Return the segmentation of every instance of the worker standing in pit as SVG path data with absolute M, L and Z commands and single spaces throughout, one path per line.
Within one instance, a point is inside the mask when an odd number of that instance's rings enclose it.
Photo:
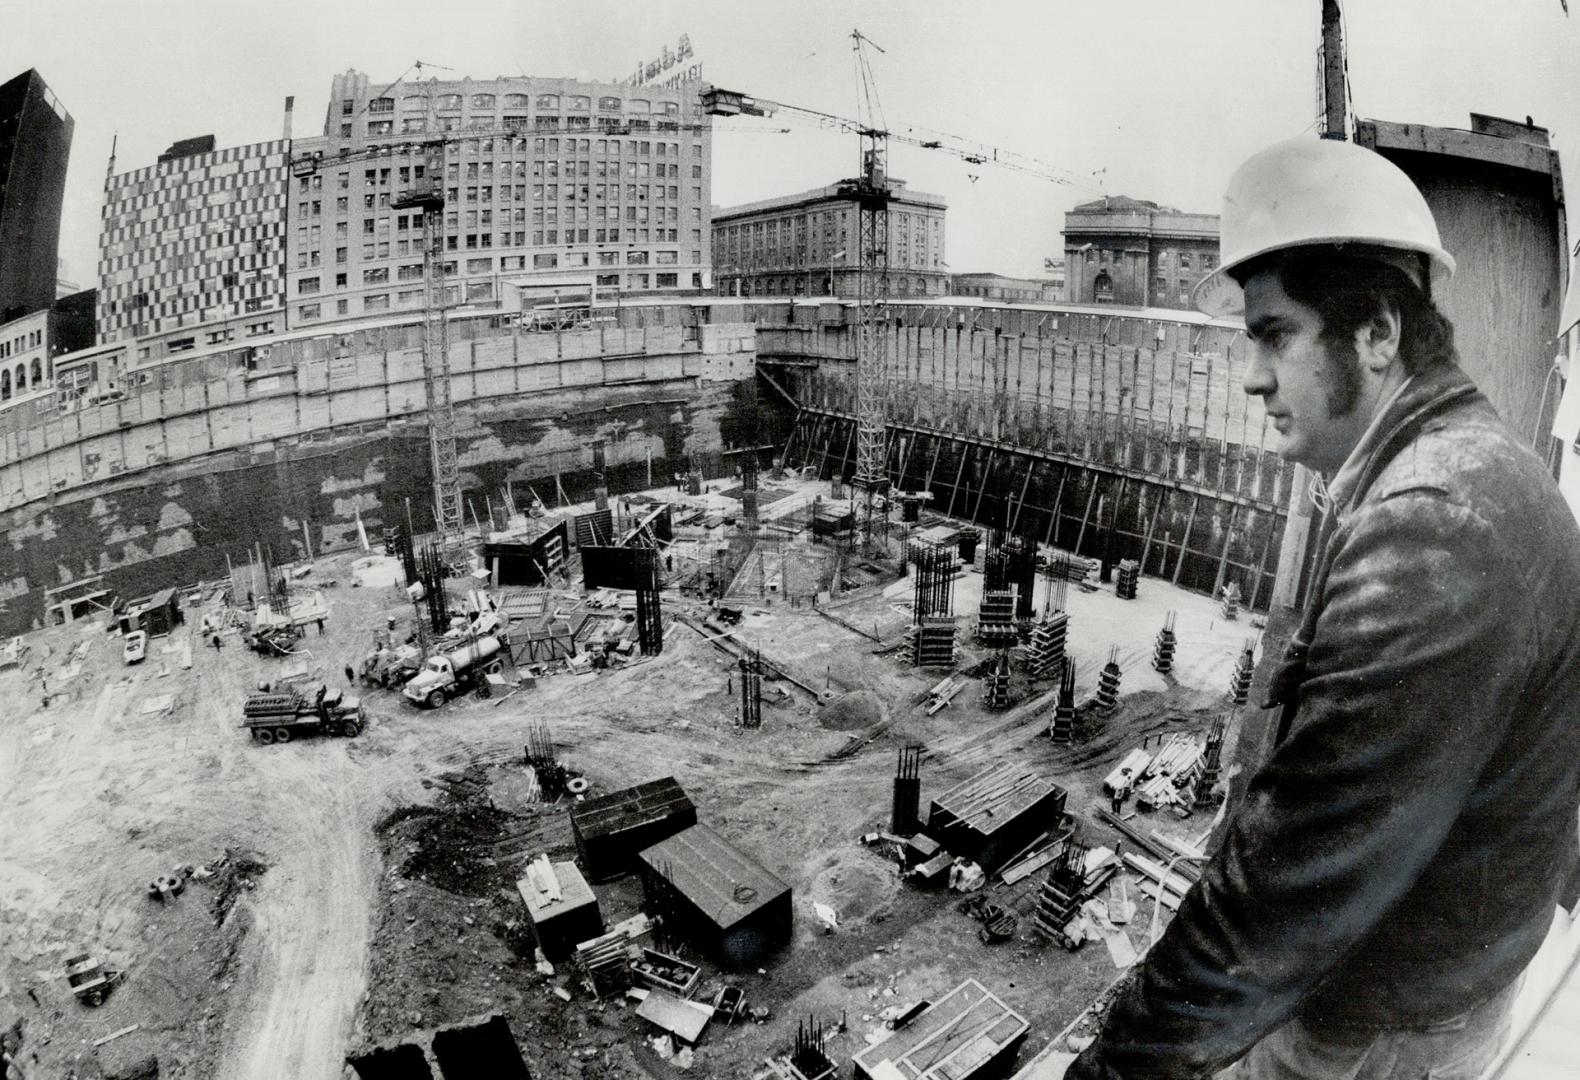
M 1313 495 L 1322 517 L 1303 619 L 1270 683 L 1269 704 L 1281 707 L 1270 749 L 1224 827 L 1220 844 L 1164 934 L 1116 998 L 1097 1039 L 1070 1064 L 1067 1078 L 1195 1078 L 1223 1074 L 1236 1080 L 1473 1080 L 1499 1053 L 1521 976 L 1561 906 L 1574 908 L 1580 744 L 1580 531 L 1542 462 L 1508 430 L 1458 365 L 1451 326 L 1432 302 L 1454 269 L 1425 200 L 1403 172 L 1374 152 L 1344 142 L 1309 139 L 1276 145 L 1250 158 L 1230 181 L 1221 218 L 1223 265 L 1196 287 L 1196 306 L 1215 317 L 1243 314 L 1252 349 L 1243 389 L 1261 399 L 1286 457 L 1320 474 Z

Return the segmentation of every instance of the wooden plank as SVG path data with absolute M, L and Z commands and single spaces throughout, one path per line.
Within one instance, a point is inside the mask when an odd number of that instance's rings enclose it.
M 1004 884 L 1012 885 L 1029 876 L 1033 873 L 1052 862 L 1060 855 L 1058 847 L 1047 849 L 1024 860 L 1019 864 L 1002 872 L 1000 876 Z

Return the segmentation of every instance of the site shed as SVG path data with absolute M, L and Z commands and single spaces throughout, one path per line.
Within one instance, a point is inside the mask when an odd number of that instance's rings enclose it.
M 886 1080 L 897 1077 L 906 1080 L 1001 1080 L 1009 1075 L 1029 1029 L 1027 1021 L 974 979 L 967 979 L 887 1039 L 856 1054 L 853 1060 L 855 1080 Z
M 605 881 L 636 870 L 640 851 L 698 823 L 695 807 L 675 778 L 665 777 L 591 799 L 574 806 L 570 814 L 572 830 L 585 873 L 592 882 Z
M 517 881 L 517 887 L 526 905 L 536 939 L 546 958 L 554 962 L 564 961 L 573 955 L 576 944 L 601 935 L 605 930 L 596 896 L 573 862 L 549 863 L 554 880 L 550 882 L 540 879 L 541 862 L 528 869 L 528 874 Z
M 648 911 L 658 915 L 722 967 L 733 969 L 755 966 L 790 939 L 792 924 L 791 887 L 707 825 L 698 823 L 642 851 L 639 858 L 644 896 Z
M 1043 832 L 1057 827 L 1066 804 L 1066 791 L 1027 767 L 1003 761 L 985 769 L 932 801 L 926 831 L 956 857 L 972 860 L 990 877 Z

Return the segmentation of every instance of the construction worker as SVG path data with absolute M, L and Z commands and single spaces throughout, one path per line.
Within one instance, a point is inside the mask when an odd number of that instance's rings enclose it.
M 1263 761 L 1249 761 L 1246 789 L 1217 835 L 1218 845 L 1166 931 L 1117 995 L 1098 1036 L 1069 1066 L 1067 1078 L 1198 1078 L 1220 1073 L 1238 1080 L 1477 1078 L 1506 1040 L 1519 979 L 1562 907 L 1574 907 L 1580 750 L 1580 532 L 1542 462 L 1505 425 L 1458 365 L 1452 328 L 1433 302 L 1455 268 L 1425 200 L 1405 174 L 1378 154 L 1348 143 L 1305 138 L 1253 155 L 1230 180 L 1221 219 L 1222 265 L 1196 287 L 1196 306 L 1218 318 L 1243 314 L 1250 348 L 1243 388 L 1260 401 L 1282 441 L 1281 455 L 1319 474 L 1313 494 L 1322 518 L 1301 622 L 1270 681 L 1269 704 L 1280 707 Z

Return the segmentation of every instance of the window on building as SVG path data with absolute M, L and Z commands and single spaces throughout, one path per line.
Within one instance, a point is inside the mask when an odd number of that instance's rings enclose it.
M 367 295 L 363 299 L 363 311 L 368 312 L 387 310 L 389 306 L 389 293 L 384 293 Z
M 367 111 L 372 114 L 390 113 L 394 111 L 395 105 L 394 99 L 390 97 L 377 97 L 369 100 Z
M 618 113 L 621 109 L 621 98 L 614 96 L 601 96 L 598 100 L 598 110 L 601 112 L 607 112 Z
M 302 278 L 298 280 L 298 291 L 299 295 L 305 295 L 319 292 L 321 287 L 320 277 L 316 277 Z
M 458 94 L 440 94 L 435 100 L 435 107 L 442 110 L 460 110 L 462 103 L 462 95 Z
M 363 285 L 371 285 L 388 283 L 389 278 L 389 274 L 387 266 L 367 269 L 363 271 Z
M 298 310 L 299 318 L 304 321 L 318 320 L 321 316 L 321 305 L 316 303 L 308 305 L 301 305 Z
M 408 112 L 426 112 L 428 102 L 425 95 L 417 94 L 403 96 L 401 104 L 402 110 Z
M 472 95 L 471 104 L 474 109 L 494 109 L 496 102 L 495 95 L 484 93 L 477 93 Z
M 493 261 L 491 257 L 484 257 L 482 258 L 469 258 L 466 263 L 466 269 L 468 273 L 491 273 L 493 269 Z
M 517 108 L 524 109 L 528 107 L 529 103 L 529 95 L 518 93 L 505 94 L 503 102 L 505 108 Z
M 678 275 L 675 273 L 660 273 L 656 275 L 656 285 L 661 288 L 666 287 L 678 287 Z
M 534 255 L 534 269 L 552 269 L 557 267 L 557 255 L 551 253 L 549 254 L 538 254 Z
M 1181 270 L 1187 270 L 1191 269 L 1192 263 L 1192 258 L 1190 252 L 1181 252 L 1179 255 L 1179 265 Z
M 558 95 L 550 94 L 539 94 L 536 99 L 536 107 L 540 109 L 555 109 L 559 108 L 559 99 Z

